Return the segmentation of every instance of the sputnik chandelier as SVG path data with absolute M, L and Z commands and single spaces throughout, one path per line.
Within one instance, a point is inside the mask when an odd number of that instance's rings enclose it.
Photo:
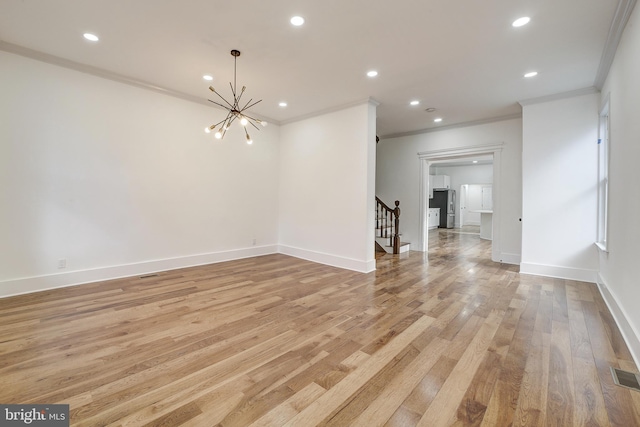
M 243 127 L 245 134 L 247 143 L 252 144 L 252 140 L 247 130 L 248 123 L 260 131 L 259 125 L 266 126 L 268 122 L 249 116 L 246 111 L 263 100 L 259 100 L 252 103 L 253 99 L 249 99 L 242 107 L 240 103 L 246 88 L 244 85 L 238 94 L 236 86 L 236 68 L 237 58 L 242 53 L 235 49 L 230 52 L 234 59 L 234 79 L 233 84 L 229 83 L 230 84 L 233 97 L 233 102 L 228 101 L 210 85 L 209 89 L 225 102 L 223 104 L 210 99 L 207 100 L 227 110 L 227 114 L 224 120 L 217 123 L 206 128 L 207 132 L 211 132 L 218 128 L 214 135 L 218 139 L 222 139 L 233 122 L 236 121 Z

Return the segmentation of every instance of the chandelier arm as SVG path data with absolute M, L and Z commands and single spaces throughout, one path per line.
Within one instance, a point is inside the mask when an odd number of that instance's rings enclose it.
M 253 121 L 249 120 L 248 119 L 248 123 L 252 125 L 255 128 L 260 131 L 260 129 L 256 124 L 255 125 Z M 246 129 L 245 130 L 246 132 Z
M 227 115 L 227 116 L 224 121 L 225 122 L 222 127 L 223 131 L 223 137 L 226 133 L 226 132 L 230 126 L 232 119 L 230 111 Z
M 252 107 L 262 101 L 263 100 L 259 100 L 255 102 L 250 105 L 244 107 L 241 111 L 246 110 L 244 109 L 248 109 Z M 252 100 L 248 101 L 251 102 L 251 101 Z
M 255 121 L 256 123 L 260 123 L 262 121 L 251 116 L 249 116 L 245 114 L 242 115 L 248 119 Z
M 235 107 L 229 103 L 225 98 L 216 91 L 217 92 L 213 92 L 217 95 L 227 104 L 232 108 Z
M 229 112 L 228 117 L 228 126 L 230 126 L 237 117 L 236 115 Z
M 230 109 L 226 106 L 215 101 L 208 99 L 208 101 L 213 103 L 223 108 L 225 108 L 225 110 L 226 110 Z
M 236 109 L 239 106 L 240 102 L 241 99 L 245 91 L 246 87 L 244 85 L 240 93 L 240 94 L 235 101 Z M 241 112 L 244 109 L 240 109 Z
M 213 124 L 214 128 L 218 126 L 223 123 L 226 119 L 220 121 L 219 122 L 214 125 Z
M 245 111 L 247 109 L 247 105 L 249 105 L 253 100 L 253 98 L 252 98 L 248 100 L 245 104 L 240 110 L 241 111 Z
M 229 82 L 231 89 L 234 99 L 235 102 L 236 99 L 236 92 L 234 86 L 230 83 L 232 82 Z

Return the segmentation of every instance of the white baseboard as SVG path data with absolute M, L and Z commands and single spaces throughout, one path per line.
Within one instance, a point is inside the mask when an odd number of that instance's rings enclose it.
M 640 367 L 640 333 L 634 329 L 627 319 L 629 319 L 622 306 L 618 304 L 617 299 L 600 275 L 599 273 L 597 276 L 597 286 L 615 321 L 628 347 L 637 367 Z
M 148 261 L 138 263 L 67 272 L 40 276 L 0 281 L 0 298 L 58 288 L 78 285 L 93 282 L 147 274 L 157 272 L 222 262 L 251 257 L 277 253 L 277 245 L 269 245 L 265 246 L 254 247 L 165 259 Z
M 530 263 L 520 263 L 520 274 L 526 274 L 550 277 L 587 282 L 592 283 L 596 283 L 597 277 L 597 270 L 580 269 L 567 267 Z
M 507 264 L 519 265 L 521 262 L 521 255 L 517 254 L 501 253 L 499 262 Z
M 284 245 L 279 245 L 278 248 L 279 253 L 327 265 L 364 273 L 375 271 L 376 262 L 375 259 L 368 261 L 363 261 L 347 258 L 337 256 Z

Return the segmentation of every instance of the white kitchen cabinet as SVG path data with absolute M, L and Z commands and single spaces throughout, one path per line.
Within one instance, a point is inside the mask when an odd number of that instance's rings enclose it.
M 433 197 L 433 193 L 434 189 L 437 190 L 441 190 L 450 189 L 450 177 L 447 175 L 429 175 L 429 198 L 432 199 Z
M 450 189 L 450 177 L 447 175 L 433 175 L 431 176 L 430 177 L 430 183 L 433 183 L 429 186 L 433 189 L 437 190 L 446 189 Z
M 428 211 L 428 228 L 430 229 L 439 227 L 440 221 L 440 208 L 429 208 Z
M 428 186 L 429 194 L 429 199 L 432 199 L 433 197 L 433 184 L 435 175 L 429 175 L 429 182 Z

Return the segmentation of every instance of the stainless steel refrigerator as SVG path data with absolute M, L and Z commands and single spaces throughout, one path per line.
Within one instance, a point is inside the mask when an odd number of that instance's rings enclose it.
M 440 223 L 439 228 L 454 228 L 455 222 L 455 202 L 456 194 L 455 190 L 433 190 L 433 198 L 429 202 L 429 208 L 440 208 Z

